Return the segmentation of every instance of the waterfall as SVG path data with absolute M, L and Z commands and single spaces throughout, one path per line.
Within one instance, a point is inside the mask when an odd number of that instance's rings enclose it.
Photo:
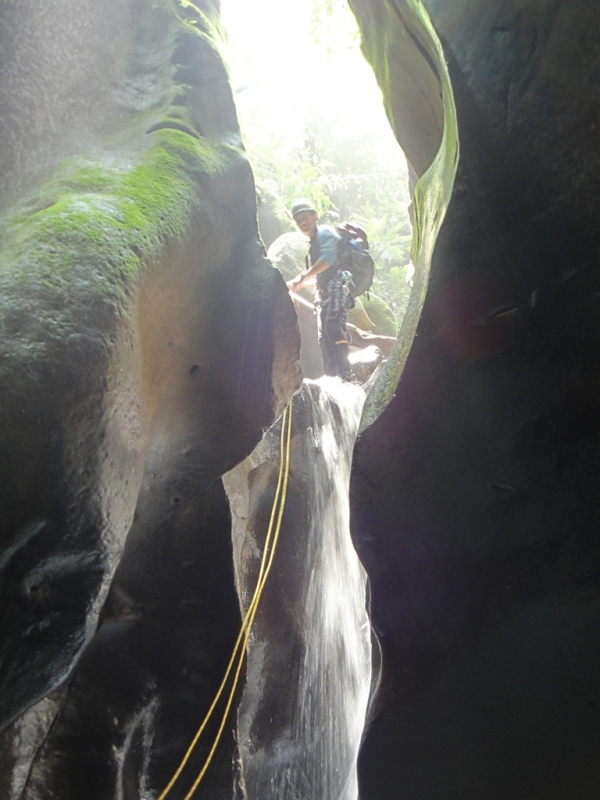
M 365 396 L 362 388 L 327 377 L 315 382 L 306 381 L 293 401 L 291 464 L 286 505 L 276 555 L 253 627 L 248 649 L 247 677 L 238 712 L 239 786 L 244 798 L 266 800 L 356 800 L 358 794 L 356 765 L 371 686 L 371 632 L 366 606 L 366 576 L 350 539 L 348 492 L 352 454 Z M 249 458 L 223 478 L 233 518 L 233 545 L 237 587 L 243 612 L 248 607 L 256 582 L 278 476 L 281 421 L 272 427 Z

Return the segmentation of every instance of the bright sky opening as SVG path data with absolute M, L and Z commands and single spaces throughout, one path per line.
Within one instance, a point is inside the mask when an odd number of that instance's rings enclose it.
M 303 137 L 306 121 L 315 114 L 335 125 L 359 132 L 372 132 L 378 158 L 404 173 L 405 165 L 404 156 L 394 137 L 384 111 L 380 92 L 372 71 L 360 52 L 360 41 L 354 17 L 346 6 L 338 3 L 333 17 L 323 12 L 316 20 L 311 2 L 298 3 L 294 0 L 222 0 L 222 15 L 228 38 L 227 56 L 231 72 L 242 132 L 245 138 L 259 127 L 285 139 L 290 146 Z

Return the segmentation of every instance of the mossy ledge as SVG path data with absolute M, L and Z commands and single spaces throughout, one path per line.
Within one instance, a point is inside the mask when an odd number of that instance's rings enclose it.
M 186 235 L 194 216 L 204 199 L 199 185 L 205 177 L 226 173 L 241 158 L 240 150 L 222 138 L 202 135 L 192 117 L 193 88 L 179 80 L 182 71 L 216 59 L 218 31 L 207 14 L 186 1 L 166 0 L 153 10 L 163 21 L 170 19 L 171 64 L 163 90 L 163 106 L 133 113 L 123 130 L 103 149 L 60 161 L 52 178 L 14 211 L 0 218 L 0 309 L 5 335 L 35 307 L 38 342 L 47 344 L 64 336 L 74 324 L 93 309 L 103 314 L 127 313 L 127 303 L 145 267 L 156 262 L 169 243 Z M 192 54 L 192 66 L 180 63 L 182 48 Z
M 48 83 L 46 111 L 62 91 L 74 94 L 76 114 L 34 118 L 53 145 L 30 153 L 33 162 L 40 151 L 46 160 L 5 196 L 3 208 L 13 209 L 0 219 L 0 434 L 0 562 L 11 565 L 3 576 L 0 610 L 0 728 L 48 695 L 67 678 L 96 627 L 98 617 L 127 541 L 146 542 L 180 509 L 185 509 L 226 471 L 245 458 L 300 385 L 299 338 L 293 306 L 281 276 L 267 261 L 258 234 L 254 180 L 242 147 L 227 70 L 219 54 L 218 25 L 211 13 L 219 6 L 204 0 L 199 8 L 171 0 L 114 0 L 111 7 L 120 24 L 97 28 L 89 22 L 91 4 L 56 0 L 56 13 L 73 16 L 65 40 L 76 64 L 86 63 L 99 82 L 92 91 L 86 78 Z M 19 602 L 32 579 L 50 585 L 52 602 Z M 21 38 L 8 58 L 28 62 Z M 12 139 L 17 138 L 30 116 L 17 114 Z M 111 66 L 105 47 L 110 35 L 118 37 Z M 38 75 L 24 69 L 24 86 L 35 85 Z M 36 41 L 44 42 L 43 23 L 37 18 Z M 15 108 L 29 99 L 15 87 Z M 24 19 L 34 7 L 35 0 L 23 0 Z
M 196 177 L 227 170 L 233 149 L 219 143 L 196 139 L 178 130 L 162 129 L 149 134 L 154 143 L 134 160 L 126 154 L 73 159 L 62 163 L 54 179 L 43 186 L 35 199 L 24 209 L 2 220 L 2 279 L 12 278 L 29 285 L 39 284 L 70 292 L 78 271 L 85 267 L 91 290 L 109 297 L 122 278 L 134 276 L 143 262 L 156 258 L 167 241 L 185 233 L 193 208 L 200 202 Z

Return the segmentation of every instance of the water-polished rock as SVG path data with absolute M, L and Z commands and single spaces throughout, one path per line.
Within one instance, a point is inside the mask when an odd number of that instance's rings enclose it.
M 371 377 L 377 368 L 383 362 L 383 355 L 380 349 L 374 345 L 369 346 L 350 353 L 349 359 L 353 377 L 358 383 L 363 384 Z
M 24 714 L 0 736 L 0 796 L 5 800 L 45 800 L 52 796 L 66 800 L 115 800 L 120 797 L 157 797 L 169 782 L 212 701 L 224 673 L 241 622 L 234 582 L 230 535 L 231 521 L 226 497 L 220 480 L 184 507 L 177 510 L 143 541 L 127 549 L 115 576 L 95 634 L 68 683 Z M 202 798 L 217 800 L 232 797 L 233 726 L 229 724 L 202 788 Z M 212 744 L 217 725 L 210 725 L 172 797 L 183 797 L 182 788 L 189 789 Z
M 283 280 L 266 260 L 258 237 L 253 176 L 242 150 L 228 77 L 213 38 L 213 3 L 201 3 L 204 17 L 190 4 L 104 0 L 100 3 L 57 0 L 50 7 L 30 2 L 3 4 L 0 14 L 4 59 L 0 98 L 4 216 L 0 220 L 0 452 L 0 724 L 5 724 L 64 681 L 91 636 L 132 524 L 132 541 L 139 542 L 248 453 L 300 383 L 297 323 Z
M 424 0 L 445 49 L 457 109 L 460 157 L 453 197 L 435 250 L 426 302 L 405 371 L 388 410 L 358 441 L 351 489 L 353 532 L 373 588 L 372 615 L 384 649 L 386 701 L 366 740 L 361 759 L 361 796 L 368 800 L 482 799 L 595 800 L 600 794 L 600 701 L 597 676 L 600 672 L 600 493 L 599 363 L 600 323 L 597 222 L 600 211 L 600 166 L 597 156 L 598 63 L 600 20 L 597 3 Z M 420 77 L 441 73 L 414 18 L 414 3 L 351 0 L 364 26 L 366 45 L 383 80 L 399 138 L 416 165 L 428 166 L 431 140 L 421 135 L 432 113 L 417 102 L 409 114 L 401 111 L 409 59 L 422 58 Z
M 360 388 L 330 377 L 305 384 L 293 400 L 292 440 L 290 474 L 279 542 L 252 630 L 248 653 L 247 678 L 238 713 L 239 779 L 243 797 L 282 800 L 322 798 L 357 800 L 356 763 L 373 682 L 371 632 L 367 611 L 366 576 L 353 548 L 349 533 L 348 490 L 352 452 L 365 393 Z M 238 590 L 244 610 L 248 608 L 256 583 L 280 470 L 280 424 L 275 425 L 251 456 L 223 479 L 232 508 L 234 552 Z

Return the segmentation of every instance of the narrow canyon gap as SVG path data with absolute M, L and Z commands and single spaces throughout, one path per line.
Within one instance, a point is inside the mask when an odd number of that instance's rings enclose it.
M 0 746 L 0 793 L 11 800 L 155 798 L 174 770 L 222 676 L 241 619 L 235 585 L 244 601 L 244 573 L 231 557 L 231 518 L 220 477 L 247 457 L 300 385 L 298 327 L 282 279 L 265 259 L 257 228 L 254 188 L 218 43 L 216 4 L 110 0 L 38 4 L 22 1 L 1 8 L 0 374 L 0 710 L 6 726 Z M 326 797 L 369 800 L 443 798 L 595 800 L 600 792 L 598 460 L 598 200 L 597 118 L 600 15 L 593 0 L 567 5 L 548 0 L 350 0 L 396 136 L 416 174 L 415 287 L 398 343 L 379 382 L 366 400 L 350 477 L 351 533 L 371 586 L 371 620 L 382 647 L 382 680 L 355 774 L 357 723 L 348 717 L 339 741 L 340 772 L 309 771 Z M 299 675 L 312 656 L 309 628 L 295 629 L 305 609 L 279 607 L 283 575 L 277 575 L 250 649 L 248 683 L 199 798 L 263 797 L 266 776 L 293 786 L 324 740 L 294 759 L 294 708 L 260 681 L 260 658 L 276 668 L 278 636 L 293 650 Z M 357 708 L 366 706 L 366 667 L 372 640 L 364 630 L 355 666 L 343 659 L 345 679 L 354 673 Z M 270 474 L 268 434 L 251 462 L 257 484 Z M 314 413 L 304 404 L 319 391 L 306 385 L 294 418 Z M 309 465 L 321 468 L 322 432 Z M 279 613 L 291 621 L 283 633 L 272 628 Z M 339 681 L 334 704 L 352 698 Z M 273 730 L 261 702 L 275 704 Z M 262 515 L 268 493 L 253 500 Z M 304 591 L 298 571 L 289 588 Z M 292 490 L 292 509 L 305 509 Z

